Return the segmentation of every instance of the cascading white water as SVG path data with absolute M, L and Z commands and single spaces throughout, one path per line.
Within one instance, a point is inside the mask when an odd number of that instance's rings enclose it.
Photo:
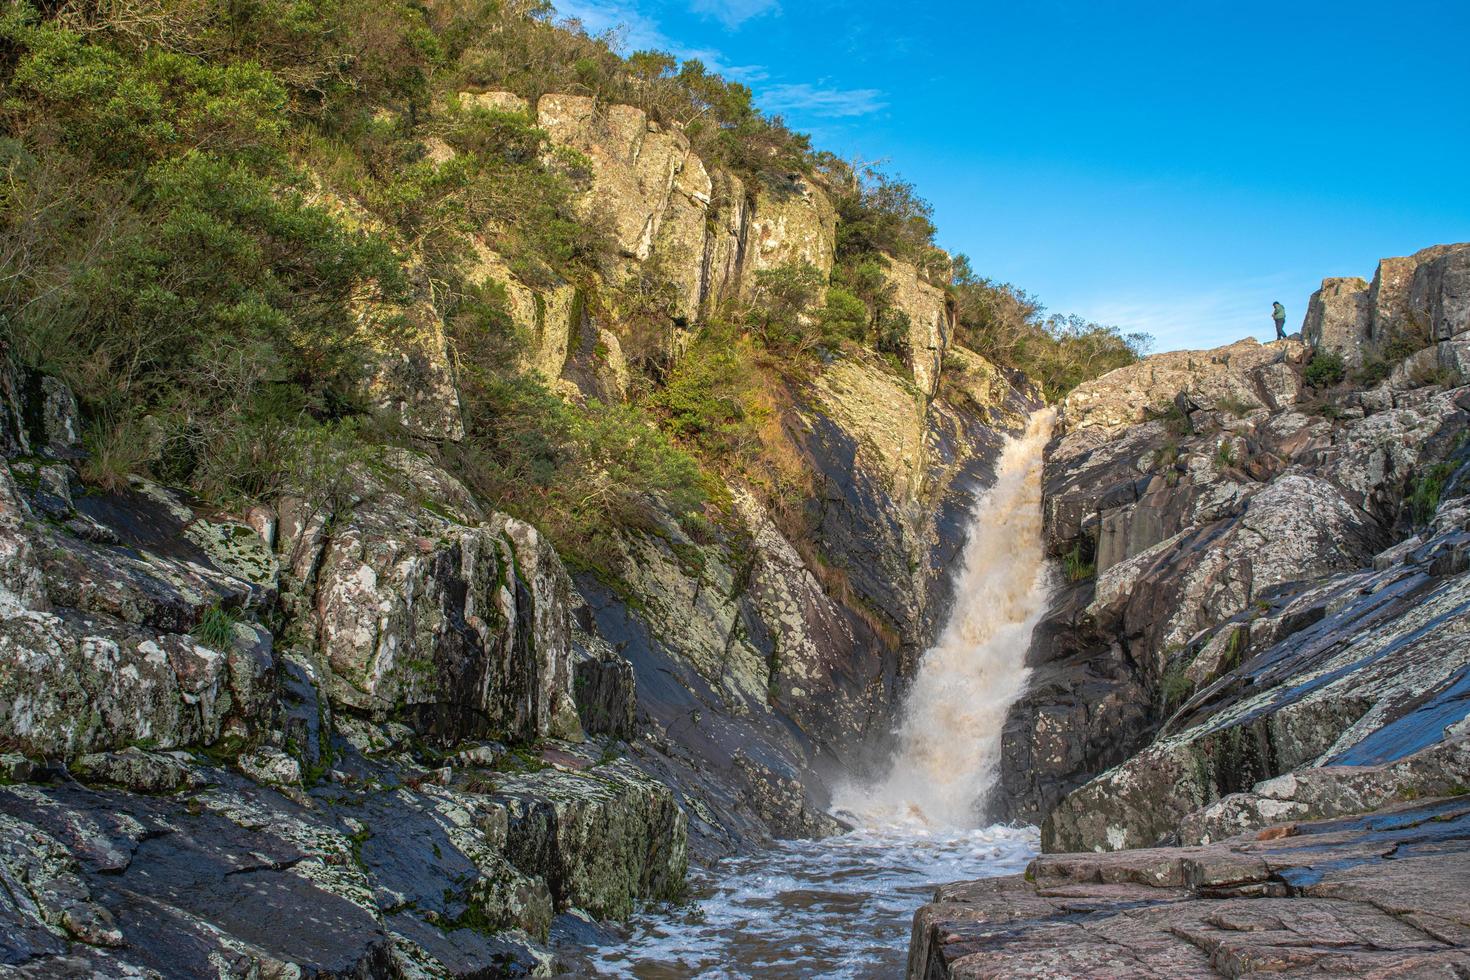
M 871 784 L 840 787 L 834 798 L 834 810 L 869 826 L 912 824 L 933 828 L 972 828 L 978 823 L 980 804 L 996 778 L 1002 729 L 1008 708 L 1022 692 L 1029 672 L 1023 663 L 1032 631 L 1046 609 L 1054 575 L 1045 558 L 1041 540 L 1041 479 L 1043 452 L 1055 418 L 1050 410 L 1034 414 L 1023 434 L 1007 442 L 998 463 L 996 484 L 977 502 L 950 619 L 937 644 L 923 656 L 903 711 L 896 750 L 884 776 Z
M 881 780 L 838 790 L 835 809 L 860 826 L 849 833 L 820 840 L 782 842 L 755 854 L 725 860 L 695 882 L 696 902 L 682 911 L 647 914 L 634 922 L 634 939 L 602 950 L 595 965 L 600 975 L 634 978 L 679 977 L 724 980 L 754 976 L 821 977 L 825 980 L 874 980 L 902 974 L 913 910 L 932 895 L 935 882 L 1020 872 L 1039 844 L 1037 829 L 1005 826 L 978 828 L 979 803 L 994 780 L 1005 714 L 1026 683 L 1024 658 L 1032 629 L 1046 607 L 1052 578 L 1041 548 L 1040 492 L 1042 453 L 1053 423 L 1050 412 L 1034 416 L 1024 434 L 1006 445 L 998 464 L 998 481 L 976 506 L 957 587 L 955 608 L 938 644 L 925 654 L 907 701 L 895 755 Z

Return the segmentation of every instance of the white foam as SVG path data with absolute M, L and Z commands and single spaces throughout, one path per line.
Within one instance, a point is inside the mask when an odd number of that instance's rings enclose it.
M 727 978 L 776 977 L 865 980 L 903 975 L 914 910 L 943 882 L 1019 873 L 1038 850 L 1038 830 L 1003 826 L 974 828 L 986 793 L 995 781 L 1004 716 L 1028 679 L 1024 659 L 1033 628 L 1046 608 L 1054 580 L 1042 549 L 1040 508 L 1042 455 L 1054 419 L 1049 411 L 1032 418 L 1025 434 L 1007 444 L 997 465 L 998 481 L 976 506 L 956 591 L 955 610 L 937 645 L 925 654 L 906 703 L 895 756 L 878 780 L 839 787 L 833 811 L 861 829 L 825 840 L 780 842 L 762 853 L 722 861 L 692 881 L 694 901 L 681 907 L 650 910 L 635 920 L 632 941 L 599 951 L 598 969 L 608 976 L 645 978 Z

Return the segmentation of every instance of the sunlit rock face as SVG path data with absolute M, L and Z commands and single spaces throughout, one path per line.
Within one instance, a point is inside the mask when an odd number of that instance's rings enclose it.
M 1330 278 L 1323 280 L 1321 288 L 1311 296 L 1302 328 L 1302 339 L 1314 348 L 1332 351 L 1342 356 L 1345 363 L 1352 367 L 1362 366 L 1363 348 L 1370 336 L 1372 322 L 1368 283 L 1360 278 Z
M 1395 803 L 1375 813 L 1338 820 L 1281 824 L 1204 846 L 1148 848 L 1106 854 L 1078 853 L 1045 855 L 1034 860 L 1023 875 L 943 885 L 915 917 L 907 976 L 912 979 L 1039 975 L 1122 978 L 1149 975 L 1209 978 L 1249 971 L 1301 976 L 1325 973 L 1340 977 L 1451 976 L 1470 966 L 1460 926 L 1470 915 L 1460 882 L 1470 864 L 1470 802 L 1460 798 Z M 1074 914 L 1080 903 L 1088 910 L 1084 918 Z
M 1397 368 L 1372 388 L 1312 389 L 1301 377 L 1311 353 L 1290 341 L 1159 355 L 1081 386 L 1067 398 L 1047 466 L 1045 531 L 1051 550 L 1076 574 L 1038 630 L 1030 655 L 1033 683 L 1008 720 L 1001 814 L 1043 822 L 1043 846 L 1056 850 L 1143 847 L 1180 833 L 1180 825 L 1223 826 L 1250 808 L 1242 802 L 1206 821 L 1197 811 L 1273 777 L 1314 766 L 1390 764 L 1443 738 L 1465 661 L 1465 613 L 1470 587 L 1464 572 L 1465 431 L 1470 422 L 1470 394 L 1452 372 L 1408 377 Z M 1389 260 L 1373 302 L 1391 312 L 1411 275 Z
M 766 175 L 751 190 L 752 207 L 746 239 L 746 257 L 743 282 L 747 290 L 755 283 L 755 273 L 790 265 L 811 265 L 825 279 L 835 264 L 836 213 L 825 193 L 811 182 L 797 174 L 784 177 Z
M 1445 347 L 1470 330 L 1470 244 L 1432 246 L 1407 257 L 1384 258 L 1379 263 L 1371 284 L 1355 278 L 1328 278 L 1311 298 L 1302 329 L 1302 339 L 1314 348 L 1338 353 L 1350 367 L 1360 367 L 1397 339 L 1408 337 L 1440 345 L 1443 354 L 1460 353 L 1459 347 Z
M 893 291 L 893 304 L 908 321 L 907 360 L 916 386 L 925 396 L 932 397 L 937 393 L 941 373 L 954 329 L 954 316 L 944 290 L 925 279 L 917 268 L 906 262 L 893 259 L 884 274 Z

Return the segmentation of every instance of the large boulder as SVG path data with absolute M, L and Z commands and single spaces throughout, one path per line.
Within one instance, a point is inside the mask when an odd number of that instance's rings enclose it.
M 1355 367 L 1362 365 L 1366 345 L 1371 333 L 1371 310 L 1368 283 L 1360 278 L 1327 278 L 1311 297 L 1301 331 L 1302 339 L 1315 350 L 1325 350 L 1340 355 L 1348 366 Z
M 363 476 L 353 505 L 327 515 L 290 500 L 282 504 L 279 545 L 312 643 L 330 669 L 332 698 L 339 706 L 380 718 L 398 714 L 411 719 L 417 731 L 445 743 L 479 735 L 529 740 L 548 735 L 575 735 L 579 729 L 571 693 L 570 582 L 553 549 L 528 525 L 500 514 L 481 519 L 477 512 L 423 507 L 408 496 L 414 486 L 455 481 L 419 459 L 407 455 L 397 458 L 398 471 L 382 477 Z M 474 506 L 462 489 L 451 496 Z
M 29 754 L 62 759 L 139 744 L 168 748 L 244 743 L 259 735 L 272 720 L 275 667 L 271 633 L 249 619 L 273 599 L 273 586 L 238 577 L 227 561 L 194 543 L 189 528 L 204 523 L 175 496 L 153 486 L 70 499 L 63 466 L 60 483 L 45 480 L 33 469 L 23 489 L 13 481 L 9 467 L 0 464 L 0 737 L 0 741 Z M 220 533 L 193 533 L 207 543 L 254 534 L 241 524 Z

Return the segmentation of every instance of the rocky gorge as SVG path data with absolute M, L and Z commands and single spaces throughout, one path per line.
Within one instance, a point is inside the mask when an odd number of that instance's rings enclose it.
M 1296 338 L 1142 357 L 1148 338 L 1061 316 L 937 247 L 931 207 L 902 179 L 819 150 L 697 59 L 621 50 L 541 3 L 367 0 L 254 5 L 17 3 L 0 16 L 0 908 L 0 973 L 22 977 L 896 976 L 936 977 L 1226 974 L 1465 975 L 1468 917 L 1463 905 L 1470 543 L 1470 245 L 1443 245 L 1381 263 L 1373 279 L 1325 279 Z
M 917 269 L 893 258 L 887 272 L 911 330 L 903 371 L 872 353 L 835 358 L 803 390 L 793 423 L 817 491 L 809 506 L 815 541 L 789 541 L 754 495 L 729 487 L 738 525 L 697 540 L 669 513 L 621 536 L 624 575 L 569 569 L 536 527 L 493 510 L 439 463 L 437 447 L 466 438 L 455 351 L 426 294 L 360 307 L 359 326 L 379 357 L 369 379 L 377 403 L 419 441 L 336 473 L 328 499 L 282 496 L 232 511 L 138 475 L 106 488 L 85 482 L 81 408 L 60 379 L 14 367 L 3 376 L 4 625 L 0 625 L 0 811 L 6 824 L 0 904 L 0 961 L 20 976 L 537 975 L 580 970 L 577 948 L 645 903 L 680 898 L 688 867 L 780 837 L 829 835 L 828 792 L 890 728 L 899 690 L 946 614 L 966 517 L 1003 444 L 1040 400 L 1031 384 L 955 344 L 951 301 Z M 800 177 L 744 189 L 733 175 L 707 171 L 684 138 L 634 108 L 546 94 L 535 107 L 509 92 L 464 93 L 459 100 L 531 119 L 588 167 L 579 206 L 611 217 L 624 269 L 657 264 L 677 288 L 679 314 L 664 357 L 677 359 L 720 296 L 754 289 L 758 272 L 799 261 L 831 271 L 836 218 L 821 189 Z M 524 363 L 572 401 L 626 399 L 629 373 L 616 327 L 566 283 L 526 282 L 482 242 L 475 243 L 474 274 L 503 291 L 517 327 L 533 340 Z M 376 233 L 388 233 L 345 201 L 326 201 Z M 427 158 L 449 166 L 455 149 L 429 141 Z
M 1081 386 L 1067 397 L 1048 456 L 1043 518 L 1048 547 L 1074 571 L 1033 638 L 1030 684 L 1007 720 L 997 816 L 1041 823 L 1043 852 L 1022 876 L 943 887 L 915 920 L 910 977 L 1024 976 L 1236 976 L 1258 972 L 1347 976 L 1456 976 L 1465 972 L 1468 911 L 1459 900 L 1466 871 L 1466 670 L 1470 668 L 1470 579 L 1466 563 L 1470 401 L 1464 357 L 1470 338 L 1470 246 L 1458 244 L 1382 261 L 1373 281 L 1329 279 L 1313 298 L 1299 339 L 1157 355 Z

